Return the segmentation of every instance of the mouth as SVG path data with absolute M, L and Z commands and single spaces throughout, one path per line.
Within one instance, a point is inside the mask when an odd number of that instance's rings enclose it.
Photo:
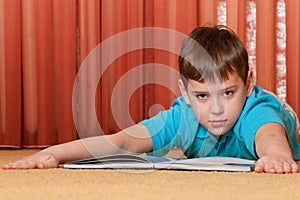
M 227 121 L 227 119 L 223 119 L 225 120 L 209 120 L 209 122 L 212 127 L 219 128 L 224 126 Z

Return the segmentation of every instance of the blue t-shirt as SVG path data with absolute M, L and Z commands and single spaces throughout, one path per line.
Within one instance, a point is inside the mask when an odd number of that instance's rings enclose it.
M 292 150 L 293 156 L 295 160 L 300 160 L 300 147 L 297 140 L 297 134 L 294 127 L 294 121 L 292 117 L 283 107 L 276 97 L 264 91 L 259 87 L 255 86 L 251 95 L 247 99 L 244 107 L 234 127 L 225 134 L 217 138 L 208 132 L 197 120 L 190 106 L 186 104 L 183 97 L 175 99 L 170 109 L 161 112 L 154 117 L 139 123 L 146 126 L 151 136 L 153 145 L 153 150 L 149 154 L 158 156 L 162 156 L 169 152 L 174 147 L 180 148 L 188 158 L 212 156 L 226 156 L 250 159 L 258 159 L 255 149 L 254 137 L 258 129 L 263 125 L 267 123 L 277 123 L 283 126 L 286 132 L 289 144 Z

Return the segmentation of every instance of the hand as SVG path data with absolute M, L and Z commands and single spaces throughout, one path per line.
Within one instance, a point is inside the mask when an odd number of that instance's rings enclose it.
M 285 130 L 280 124 L 274 123 L 268 123 L 259 128 L 255 136 L 256 153 L 260 158 L 256 163 L 254 171 L 257 172 L 276 173 L 280 174 L 287 173 L 295 173 L 299 172 L 299 168 L 297 163 L 293 159 L 292 152 L 288 142 Z
M 263 172 L 270 173 L 284 174 L 282 173 L 295 173 L 299 172 L 299 168 L 297 163 L 292 159 L 288 156 L 282 155 L 278 156 L 265 156 L 259 159 L 256 163 L 254 171 L 259 173 Z
M 26 157 L 25 158 L 11 163 L 5 164 L 0 167 L 3 169 L 32 169 L 36 168 L 40 169 L 53 168 L 57 167 L 59 164 L 59 162 L 57 158 L 53 155 L 48 153 L 40 152 L 33 155 Z

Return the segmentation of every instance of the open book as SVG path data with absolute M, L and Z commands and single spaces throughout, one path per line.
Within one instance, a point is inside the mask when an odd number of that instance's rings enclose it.
M 201 170 L 210 171 L 231 171 L 248 172 L 253 170 L 255 164 L 255 160 L 251 160 L 229 157 L 209 157 L 188 159 L 186 158 L 172 158 L 149 156 L 143 156 L 127 154 L 116 154 L 112 155 L 90 158 L 66 163 L 61 167 L 71 169 L 133 169 L 170 170 L 184 170 L 197 171 Z

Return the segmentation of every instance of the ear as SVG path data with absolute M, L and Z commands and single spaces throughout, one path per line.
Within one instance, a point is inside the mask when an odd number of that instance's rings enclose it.
M 180 90 L 182 96 L 183 96 L 186 103 L 186 104 L 190 105 L 190 101 L 187 93 L 187 89 L 184 85 L 182 80 L 180 79 L 179 78 L 178 83 Z
M 252 70 L 250 70 L 249 69 L 248 74 L 246 85 L 247 96 L 248 98 L 251 94 L 254 86 L 254 79 Z

